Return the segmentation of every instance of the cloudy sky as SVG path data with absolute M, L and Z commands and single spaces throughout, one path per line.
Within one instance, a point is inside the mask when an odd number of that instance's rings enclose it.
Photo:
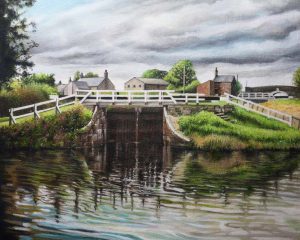
M 57 79 L 67 83 L 69 77 L 77 70 L 84 72 L 93 71 L 102 75 L 105 69 L 109 70 L 110 78 L 120 89 L 124 82 L 134 76 L 140 76 L 145 69 L 156 68 L 167 70 L 177 61 L 181 59 L 189 59 L 193 61 L 199 81 L 203 82 L 213 77 L 215 67 L 219 68 L 219 74 L 238 74 L 243 85 L 253 86 L 271 84 L 291 84 L 292 74 L 295 69 L 300 66 L 300 0 L 149 0 L 37 0 L 36 4 L 27 14 L 37 25 L 37 31 L 32 37 L 39 43 L 39 47 L 33 50 L 33 59 L 36 65 L 33 71 L 55 73 Z

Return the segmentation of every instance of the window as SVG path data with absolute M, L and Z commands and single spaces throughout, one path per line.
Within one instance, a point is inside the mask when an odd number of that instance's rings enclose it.
M 130 88 L 130 85 L 126 86 L 129 88 Z
M 133 89 L 134 88 L 137 86 L 133 85 Z
M 139 85 L 139 89 L 140 88 L 143 86 Z

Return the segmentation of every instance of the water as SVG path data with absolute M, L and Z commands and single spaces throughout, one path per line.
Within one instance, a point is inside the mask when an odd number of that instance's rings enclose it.
M 3 239 L 169 239 L 300 239 L 300 153 L 278 152 L 241 153 L 205 153 L 167 147 L 160 144 L 139 143 L 121 144 L 111 143 L 102 148 L 83 151 L 51 151 L 7 153 L 0 156 L 0 234 Z

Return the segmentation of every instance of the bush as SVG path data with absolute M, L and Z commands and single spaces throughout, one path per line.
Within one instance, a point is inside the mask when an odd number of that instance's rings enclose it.
M 17 87 L 14 89 L 10 91 L 2 90 L 0 93 L 0 117 L 7 116 L 9 115 L 9 109 L 32 104 L 39 102 L 45 101 L 49 99 L 49 95 L 52 94 L 56 93 L 56 92 L 55 88 L 45 84 L 30 84 L 32 85 L 28 85 L 21 87 Z
M 36 121 L 29 121 L 21 124 L 17 124 L 9 127 L 4 127 L 0 128 L 0 144 L 2 149 L 25 148 L 34 149 L 43 148 L 58 147 L 62 147 L 73 142 L 76 136 L 77 131 L 84 127 L 90 120 L 92 115 L 91 111 L 79 105 L 74 107 L 70 110 L 59 115 L 53 115 L 42 118 Z
M 168 90 L 175 90 L 177 92 L 183 92 L 183 90 L 187 93 L 196 93 L 197 89 L 198 84 L 199 86 L 199 81 L 197 80 L 192 81 L 190 84 L 189 84 L 184 87 L 182 86 L 177 88 L 173 85 L 171 83 L 168 87 Z

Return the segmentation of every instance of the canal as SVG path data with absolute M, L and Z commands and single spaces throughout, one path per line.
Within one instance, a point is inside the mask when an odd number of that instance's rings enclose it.
M 83 150 L 52 150 L 32 152 L 25 151 L 0 153 L 0 239 L 7 239 L 171 239 L 300 239 L 300 154 L 295 152 L 256 152 L 208 153 L 173 147 L 163 143 L 162 124 L 153 126 L 153 120 L 139 119 L 137 124 L 125 114 L 110 119 L 107 131 L 108 143 L 102 147 Z

